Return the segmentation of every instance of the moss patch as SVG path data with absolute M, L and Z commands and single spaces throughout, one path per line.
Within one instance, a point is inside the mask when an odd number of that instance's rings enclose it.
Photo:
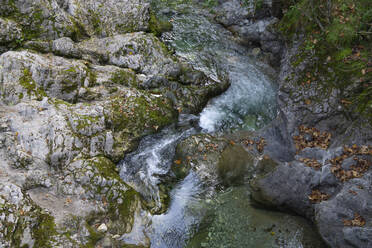
M 112 179 L 121 180 L 118 173 L 117 172 L 116 165 L 110 160 L 104 157 L 97 157 L 93 160 L 92 160 L 94 165 L 98 170 L 103 177 L 105 178 Z
M 47 214 L 41 214 L 38 219 L 38 223 L 37 224 L 33 229 L 33 237 L 35 241 L 35 247 L 44 247 L 46 248 L 53 247 L 51 243 L 53 240 L 53 236 L 57 234 L 55 225 L 53 217 Z
M 153 97 L 146 93 L 141 91 L 140 95 L 126 97 L 125 95 L 116 97 L 111 101 L 110 111 L 106 117 L 106 119 L 111 121 L 110 126 L 111 124 L 113 130 L 117 132 L 121 132 L 133 137 L 156 132 L 159 129 L 174 122 L 177 116 L 168 99 L 164 97 Z
M 138 87 L 138 81 L 137 81 L 135 73 L 128 70 L 119 70 L 113 74 L 110 80 L 111 81 L 116 84 L 123 85 L 129 87 L 139 88 Z
M 167 32 L 172 30 L 173 26 L 169 21 L 163 18 L 158 17 L 156 14 L 152 13 L 150 14 L 149 27 L 150 32 L 157 36 L 160 36 L 162 33 Z
M 97 242 L 103 238 L 105 236 L 101 233 L 97 232 L 94 228 L 87 224 L 86 223 L 86 227 L 89 233 L 88 242 L 83 246 L 80 247 L 92 248 L 96 247 Z
M 36 100 L 42 100 L 43 97 L 47 96 L 43 88 L 38 86 L 32 77 L 32 73 L 27 69 L 24 69 L 23 74 L 19 81 L 20 85 L 25 89 L 26 89 L 28 95 L 30 96 L 34 96 L 38 99 Z M 20 94 L 19 97 L 20 98 L 22 99 L 23 98 L 23 94 Z

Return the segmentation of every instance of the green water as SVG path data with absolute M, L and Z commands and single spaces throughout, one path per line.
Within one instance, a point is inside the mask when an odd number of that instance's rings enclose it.
M 190 241 L 187 247 L 192 248 L 206 247 L 225 248 L 249 247 L 262 248 L 282 247 L 305 248 L 319 248 L 326 247 L 310 223 L 301 217 L 274 211 L 254 207 L 250 199 L 248 188 L 243 187 L 231 188 L 226 193 L 221 193 L 209 204 L 207 212 L 199 228 L 198 232 Z

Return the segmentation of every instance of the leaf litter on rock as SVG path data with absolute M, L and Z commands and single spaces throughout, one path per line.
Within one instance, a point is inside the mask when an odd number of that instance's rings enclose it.
M 354 157 L 355 164 L 351 166 L 349 170 L 342 169 L 342 164 L 344 160 L 350 157 L 358 155 L 372 155 L 372 148 L 369 146 L 358 146 L 355 144 L 350 147 L 344 146 L 342 155 L 334 158 L 330 160 L 331 165 L 332 163 L 331 171 L 337 178 L 343 182 L 347 181 L 354 178 L 359 178 L 363 176 L 365 172 L 367 172 L 371 165 L 371 161 L 363 158 Z
M 296 147 L 297 153 L 305 148 L 309 147 L 310 148 L 318 147 L 325 150 L 329 147 L 331 139 L 331 134 L 327 132 L 322 132 L 320 131 L 314 127 L 310 128 L 311 127 L 305 127 L 304 125 L 300 125 L 298 129 L 299 129 L 299 135 L 293 136 L 293 139 Z
M 323 201 L 328 200 L 330 197 L 330 195 L 325 193 L 320 192 L 320 190 L 312 190 L 312 192 L 308 197 L 309 200 L 313 203 L 319 203 Z
M 354 219 L 350 220 L 345 220 L 345 219 L 343 220 L 344 226 L 348 226 L 361 227 L 365 225 L 366 223 L 365 219 L 359 214 L 358 213 L 354 213 Z
M 310 167 L 316 170 L 320 170 L 322 166 L 317 160 L 308 158 L 300 158 L 299 161 L 303 162 L 306 166 Z

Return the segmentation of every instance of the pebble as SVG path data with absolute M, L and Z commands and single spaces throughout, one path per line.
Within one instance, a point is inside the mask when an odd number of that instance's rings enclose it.
M 100 225 L 97 230 L 98 230 L 98 231 L 103 233 L 107 231 L 107 227 L 105 223 L 104 223 Z
M 117 234 L 111 237 L 114 239 L 119 239 L 121 236 Z

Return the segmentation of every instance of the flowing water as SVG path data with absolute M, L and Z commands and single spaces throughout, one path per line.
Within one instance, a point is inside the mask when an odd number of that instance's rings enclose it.
M 226 130 L 234 128 L 252 129 L 254 130 L 261 127 L 275 117 L 276 113 L 275 93 L 276 91 L 275 86 L 266 75 L 259 70 L 254 59 L 251 58 L 247 49 L 236 42 L 230 32 L 219 25 L 210 21 L 205 11 L 184 6 L 181 13 L 175 14 L 171 14 L 167 13 L 172 21 L 174 31 L 163 34 L 162 38 L 167 43 L 174 48 L 177 55 L 185 59 L 196 68 L 204 72 L 212 78 L 218 80 L 219 74 L 227 74 L 232 86 L 222 95 L 213 99 L 203 111 L 200 116 L 200 126 L 208 132 L 213 132 L 219 130 Z
M 160 185 L 167 179 L 177 143 L 188 136 L 201 132 L 230 132 L 237 129 L 256 130 L 271 121 L 276 116 L 275 85 L 261 69 L 259 64 L 249 55 L 249 51 L 235 41 L 233 35 L 221 26 L 213 22 L 205 9 L 196 7 L 190 3 L 184 4 L 173 0 L 157 0 L 155 5 L 160 18 L 172 20 L 173 30 L 162 35 L 162 40 L 173 49 L 177 55 L 192 64 L 194 68 L 203 71 L 210 77 L 218 81 L 221 75 L 227 75 L 231 83 L 230 88 L 223 94 L 211 100 L 198 117 L 182 116 L 180 122 L 187 123 L 188 119 L 198 118 L 200 129 L 188 125 L 178 128 L 172 126 L 165 129 L 158 134 L 146 137 L 141 141 L 138 150 L 127 156 L 121 164 L 121 177 L 142 195 L 147 202 L 154 202 L 153 210 L 160 210 L 162 205 Z M 296 218 L 284 214 L 256 209 L 252 207 L 248 196 L 249 192 L 246 187 L 231 190 L 230 193 L 221 193 L 216 198 L 208 199 L 202 181 L 192 172 L 171 190 L 169 207 L 164 214 L 156 215 L 146 214 L 146 221 L 133 230 L 132 234 L 124 235 L 122 240 L 134 244 L 139 243 L 132 237 L 149 238 L 152 248 L 211 247 L 302 247 L 302 231 L 292 232 L 303 228 L 312 229 L 306 224 L 300 224 Z M 275 236 L 274 227 L 279 230 L 283 229 L 283 234 Z M 291 229 L 285 234 L 285 225 L 296 227 Z M 226 206 L 220 201 L 235 203 Z M 138 235 L 138 229 L 143 235 Z

